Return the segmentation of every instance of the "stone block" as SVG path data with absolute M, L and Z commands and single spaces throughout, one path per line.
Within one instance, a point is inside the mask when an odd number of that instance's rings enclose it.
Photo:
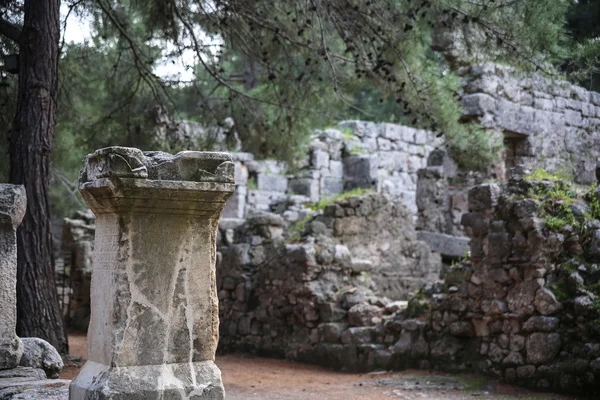
M 536 131 L 535 114 L 535 109 L 531 107 L 521 106 L 505 100 L 499 100 L 498 104 L 496 122 L 497 126 L 507 131 L 524 135 L 530 135 Z
M 340 194 L 344 192 L 344 182 L 342 178 L 334 177 L 324 177 L 320 179 L 320 190 L 319 197 L 322 198 L 331 197 Z
M 238 162 L 234 162 L 235 168 L 235 181 L 236 185 L 246 185 L 249 175 L 248 169 L 244 163 L 237 161 Z
M 553 317 L 541 316 L 531 316 L 523 325 L 523 330 L 526 332 L 551 332 L 555 331 L 558 327 L 560 322 L 558 318 Z
M 257 182 L 258 190 L 269 192 L 285 192 L 288 188 L 288 180 L 286 176 L 281 175 L 264 173 L 257 174 Z
M 564 115 L 565 121 L 567 125 L 579 127 L 583 127 L 585 126 L 585 122 L 583 118 L 582 117 L 581 112 L 569 110 L 565 110 Z
M 443 256 L 460 258 L 464 256 L 465 253 L 469 252 L 470 246 L 470 239 L 466 237 L 455 236 L 433 232 L 423 231 L 417 231 L 417 239 L 426 242 L 432 250 L 439 253 Z
M 379 154 L 378 167 L 390 171 L 407 171 L 407 156 L 406 152 L 400 151 L 391 151 L 389 152 L 383 152 Z
M 527 363 L 536 365 L 549 363 L 555 359 L 559 352 L 562 344 L 560 335 L 556 333 L 533 333 L 527 338 L 526 345 Z
M 372 187 L 377 185 L 377 172 L 379 166 L 378 157 L 370 156 L 354 155 L 356 156 L 350 156 L 344 159 L 344 175 L 348 181 L 352 182 L 359 186 L 364 185 L 364 187 Z
M 289 190 L 293 193 L 300 195 L 306 196 L 313 202 L 317 202 L 320 198 L 320 184 L 319 179 L 305 178 L 300 178 L 298 179 L 291 179 L 289 182 Z
M 256 210 L 263 211 L 270 211 L 271 205 L 286 198 L 286 194 L 283 192 L 278 192 L 255 190 L 249 190 L 247 197 L 247 208 L 246 212 L 248 212 L 248 208 L 252 208 Z
M 357 304 L 350 308 L 348 312 L 348 321 L 351 326 L 372 326 L 381 321 L 381 309 L 376 306 L 368 304 Z
M 414 143 L 418 145 L 423 145 L 432 142 L 434 137 L 433 133 L 429 131 L 423 130 L 416 130 L 415 132 L 414 139 Z
M 377 140 L 377 149 L 381 151 L 390 151 L 392 148 L 392 142 L 388 139 L 382 137 L 378 137 Z
M 173 398 L 196 393 L 195 398 L 222 400 L 224 395 L 220 372 L 214 362 L 218 333 L 218 303 L 215 272 L 215 240 L 219 218 L 227 199 L 234 191 L 234 165 L 230 155 L 225 153 L 183 152 L 173 155 L 112 146 L 98 151 L 86 157 L 80 179 L 80 191 L 97 218 L 90 323 L 88 334 L 89 359 L 71 384 L 69 398 L 73 400 L 106 399 L 136 400 L 142 398 Z
M 462 101 L 463 112 L 463 116 L 468 117 L 472 117 L 483 116 L 486 114 L 494 111 L 496 107 L 496 103 L 495 99 L 491 96 L 487 94 L 481 93 L 475 93 L 463 96 Z
M 317 169 L 327 169 L 329 166 L 330 157 L 328 152 L 321 150 L 314 150 L 311 155 L 311 164 L 312 168 Z
M 243 186 L 236 186 L 235 192 L 227 201 L 223 211 L 223 218 L 243 218 L 245 215 L 246 203 L 247 187 Z
M 384 137 L 393 141 L 398 141 L 402 140 L 402 133 L 404 126 L 399 125 L 395 124 L 387 123 L 383 125 L 383 135 Z
M 341 178 L 344 176 L 344 171 L 343 162 L 341 161 L 337 161 L 331 160 L 329 164 L 329 176 Z
M 499 186 L 495 184 L 483 184 L 475 187 L 469 191 L 468 200 L 469 198 L 469 210 L 476 212 L 483 212 L 488 211 L 493 209 L 497 203 L 501 190 Z
M 287 170 L 287 165 L 283 162 L 275 160 L 256 160 L 252 161 L 249 161 L 246 163 L 249 173 L 253 174 L 264 173 L 269 174 L 284 175 Z

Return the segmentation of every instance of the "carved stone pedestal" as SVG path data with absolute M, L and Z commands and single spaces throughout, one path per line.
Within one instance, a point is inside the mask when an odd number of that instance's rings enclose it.
M 218 304 L 215 279 L 216 233 L 218 222 L 226 200 L 234 190 L 234 165 L 227 153 L 183 152 L 174 156 L 158 152 L 145 152 L 133 148 L 112 147 L 99 150 L 87 157 L 80 178 L 80 191 L 97 218 L 95 247 L 91 294 L 91 318 L 88 334 L 89 360 L 70 386 L 70 400 L 113 399 L 125 400 L 142 399 L 225 399 L 220 372 L 213 362 L 218 339 Z

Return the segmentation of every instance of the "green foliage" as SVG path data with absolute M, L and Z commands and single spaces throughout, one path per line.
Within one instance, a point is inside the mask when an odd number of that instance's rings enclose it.
M 330 197 L 322 199 L 312 207 L 313 211 L 323 210 L 327 206 L 333 204 L 338 201 L 341 200 L 356 196 L 360 196 L 371 193 L 375 193 L 373 189 L 358 188 Z
M 255 177 L 250 177 L 247 182 L 247 186 L 249 190 L 257 190 L 258 188 L 257 182 Z
M 298 242 L 301 238 L 305 230 L 306 224 L 307 223 L 312 220 L 313 217 L 312 213 L 307 214 L 302 220 L 296 221 L 288 230 L 288 234 L 287 241 L 291 243 Z
M 536 168 L 532 173 L 525 175 L 525 180 L 532 181 L 549 181 L 553 182 L 562 181 L 572 181 L 573 179 L 572 175 L 567 169 L 563 169 L 552 173 L 543 168 Z
M 566 213 L 565 217 L 555 216 L 551 215 L 547 216 L 545 222 L 547 227 L 552 230 L 556 231 L 560 231 L 564 226 L 568 225 L 572 225 L 575 221 L 573 217 L 572 213 Z
M 470 251 L 466 250 L 464 250 L 462 257 L 457 260 L 452 260 L 450 267 L 451 268 L 456 268 L 457 266 L 470 261 L 471 255 L 470 256 Z
M 593 184 L 591 187 L 587 197 L 588 203 L 590 207 L 590 217 L 597 220 L 600 220 L 600 199 L 599 201 L 598 196 L 596 193 L 597 185 Z

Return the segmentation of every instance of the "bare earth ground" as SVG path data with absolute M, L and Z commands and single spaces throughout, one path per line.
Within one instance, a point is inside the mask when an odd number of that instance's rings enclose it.
M 571 400 L 576 398 L 564 396 L 532 392 L 471 375 L 455 375 L 417 371 L 407 371 L 391 373 L 348 374 L 308 365 L 272 359 L 260 358 L 244 355 L 227 355 L 217 357 L 217 363 L 221 370 L 228 400 L 250 400 L 254 399 L 271 400 L 396 400 L 428 399 L 439 400 L 485 399 L 506 400 L 519 399 L 536 400 L 540 399 Z M 73 333 L 68 336 L 71 356 L 84 360 L 87 356 L 87 342 L 85 334 Z M 77 373 L 82 363 L 74 361 L 67 363 L 60 378 L 70 379 Z

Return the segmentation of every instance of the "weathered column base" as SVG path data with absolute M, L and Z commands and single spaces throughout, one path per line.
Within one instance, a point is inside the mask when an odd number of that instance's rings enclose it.
M 220 370 L 213 361 L 204 361 L 198 362 L 155 365 L 112 367 L 91 361 L 87 361 L 83 368 L 72 382 L 69 391 L 69 399 L 104 400 L 165 400 L 169 399 L 196 400 L 224 400 L 225 394 L 222 383 Z

